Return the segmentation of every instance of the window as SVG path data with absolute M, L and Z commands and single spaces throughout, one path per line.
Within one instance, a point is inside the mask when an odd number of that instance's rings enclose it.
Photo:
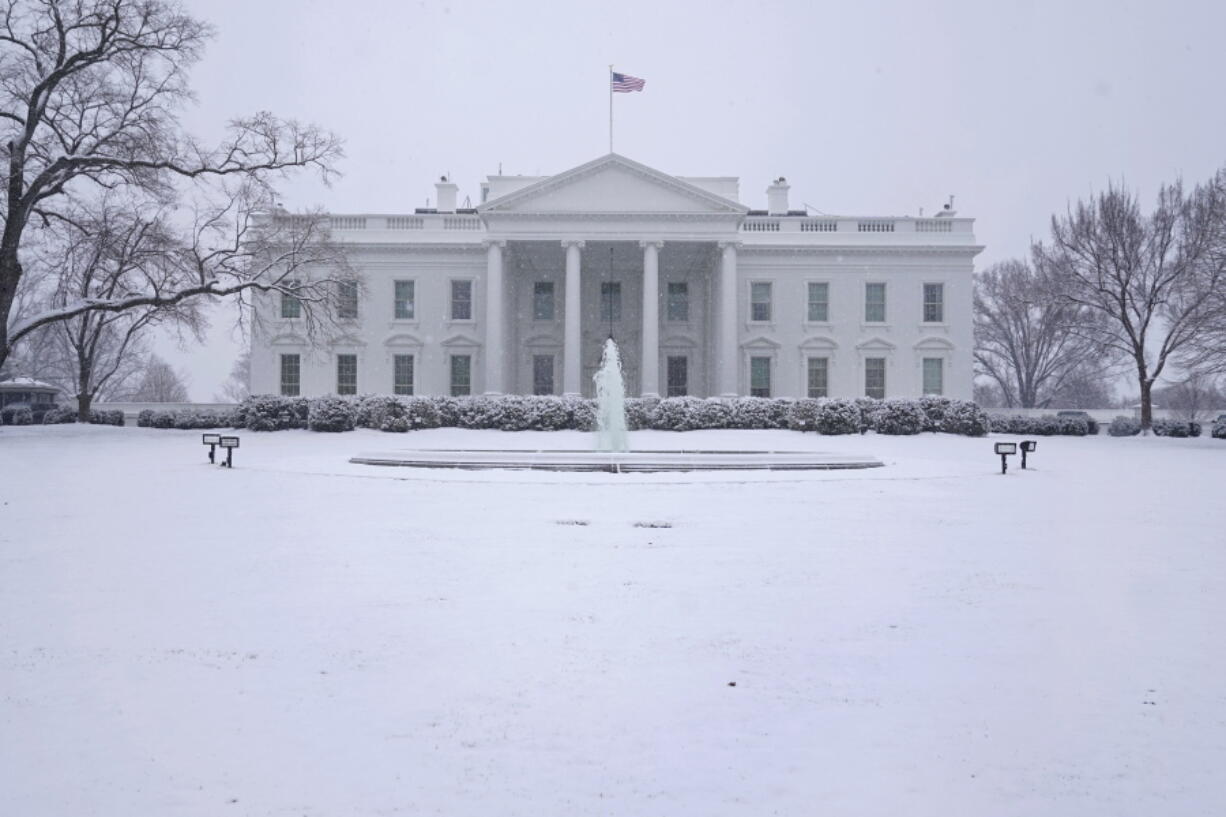
M 471 394 L 471 355 L 453 355 L 450 359 L 450 390 L 452 396 L 466 396 Z
M 943 323 L 943 284 L 923 284 L 923 322 Z
M 667 286 L 666 319 L 671 322 L 685 322 L 689 320 L 689 309 L 688 282 L 669 282 Z
M 807 361 L 807 397 L 812 398 L 823 398 L 828 397 L 828 378 L 829 362 L 827 357 L 809 357 Z
M 295 319 L 301 317 L 302 304 L 299 298 L 288 292 L 281 292 L 281 318 Z M 286 288 L 292 291 L 297 291 L 301 283 L 297 280 L 285 281 Z
M 357 354 L 338 354 L 337 359 L 337 380 L 336 395 L 355 395 L 357 391 Z
M 865 358 L 865 395 L 870 398 L 885 399 L 885 358 Z
M 922 387 L 924 395 L 943 395 L 943 358 L 922 358 Z
M 771 357 L 750 357 L 750 395 L 757 397 L 771 397 L 770 376 Z
M 688 392 L 688 358 L 684 356 L 667 356 L 666 361 L 666 379 L 667 397 L 687 396 Z
M 621 320 L 621 282 L 601 282 L 601 322 L 616 322 Z
M 866 297 L 865 302 L 865 322 L 872 322 L 883 323 L 886 319 L 886 285 L 882 283 L 868 283 L 865 290 Z
M 808 297 L 807 318 L 808 322 L 829 322 L 829 284 L 824 282 L 809 282 L 808 287 Z
M 280 359 L 280 393 L 284 396 L 299 396 L 301 391 L 300 370 L 300 356 L 296 354 L 281 354 Z
M 472 320 L 472 280 L 452 280 L 451 285 L 451 320 Z
M 394 378 L 393 393 L 397 395 L 412 395 L 414 391 L 414 356 L 410 354 L 396 354 L 393 359 Z
M 356 319 L 358 315 L 358 286 L 356 282 L 338 282 L 336 290 L 336 314 L 339 319 Z
M 756 322 L 767 322 L 771 320 L 771 282 L 753 282 L 751 286 L 751 307 L 750 320 Z
M 547 354 L 533 356 L 533 395 L 554 395 L 554 356 Z
M 534 283 L 533 294 L 533 320 L 542 321 L 553 321 L 555 316 L 554 282 L 539 281 Z
M 415 282 L 411 280 L 399 280 L 394 282 L 394 318 L 398 320 L 413 320 L 415 316 Z

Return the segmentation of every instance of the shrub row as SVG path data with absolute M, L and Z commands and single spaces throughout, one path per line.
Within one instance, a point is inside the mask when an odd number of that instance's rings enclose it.
M 991 421 L 991 430 L 997 433 L 1042 436 L 1085 436 L 1091 433 L 1090 423 L 1083 417 L 1059 416 L 1053 415 L 1031 416 L 1014 415 L 1012 416 L 992 416 Z M 1097 433 L 1097 424 L 1095 424 L 1095 433 Z
M 31 409 L 30 407 L 14 407 L 10 406 L 0 411 L 0 425 L 64 424 L 77 422 L 78 410 L 74 408 L 63 407 Z M 123 412 L 118 410 L 91 410 L 89 423 L 121 426 L 125 424 Z
M 593 430 L 596 408 L 594 400 L 554 396 L 395 397 L 377 394 L 353 398 L 329 396 L 312 399 L 261 395 L 246 399 L 224 423 L 259 431 L 299 428 L 335 432 L 364 428 L 393 432 L 442 427 L 512 431 Z M 771 429 L 813 430 L 823 434 L 851 434 L 874 430 L 884 434 L 914 434 L 929 430 L 976 436 L 988 433 L 988 415 L 974 403 L 944 398 L 924 398 L 920 400 L 818 399 L 676 397 L 661 400 L 636 398 L 626 399 L 627 425 L 630 430 Z M 157 427 L 190 427 L 151 413 L 147 419 L 143 412 L 139 424 Z
M 1201 423 L 1161 419 L 1151 421 L 1151 429 L 1155 436 L 1163 436 L 1179 438 L 1198 437 L 1202 434 Z M 1123 436 L 1137 436 L 1141 430 L 1140 420 L 1124 416 L 1117 416 L 1110 425 L 1108 431 L 1109 435 L 1118 437 Z M 1214 430 L 1214 436 L 1218 436 Z
M 1211 430 L 1211 436 L 1216 439 L 1226 439 L 1226 419 L 1215 420 Z

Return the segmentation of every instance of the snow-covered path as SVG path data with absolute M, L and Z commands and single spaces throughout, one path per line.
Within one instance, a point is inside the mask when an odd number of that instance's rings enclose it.
M 1041 439 L 1032 471 L 999 476 L 990 441 L 939 436 L 823 438 L 780 432 L 632 433 L 632 446 L 791 448 L 876 454 L 888 467 L 857 472 L 635 475 L 448 472 L 349 465 L 349 455 L 393 447 L 587 445 L 585 436 L 439 431 L 407 435 L 244 432 L 233 472 L 207 465 L 197 432 L 59 426 L 2 429 L 0 452 L 0 812 L 17 815 L 728 815 L 1199 815 L 1226 812 L 1226 668 L 1222 624 L 1226 619 L 1226 443 L 1203 439 Z

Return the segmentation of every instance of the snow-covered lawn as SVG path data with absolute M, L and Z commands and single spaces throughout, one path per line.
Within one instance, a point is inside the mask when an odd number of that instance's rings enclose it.
M 821 438 L 785 432 L 633 433 L 636 447 L 806 448 L 878 455 L 887 467 L 858 472 L 634 475 L 453 472 L 349 465 L 349 455 L 405 447 L 587 447 L 587 436 L 436 431 L 407 435 L 243 432 L 234 471 L 208 466 L 198 432 L 59 426 L 0 430 L 0 813 L 15 815 L 664 815 L 1208 815 L 1226 813 L 1226 442 L 1204 439 L 1040 439 L 1033 470 L 1000 476 L 991 441 L 934 436 Z

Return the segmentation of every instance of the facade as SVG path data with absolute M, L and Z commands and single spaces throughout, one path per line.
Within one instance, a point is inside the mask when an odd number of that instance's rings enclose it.
M 969 220 L 947 209 L 934 218 L 816 216 L 787 207 L 788 186 L 782 177 L 769 186 L 765 211 L 740 204 L 736 177 L 675 178 L 613 153 L 551 177 L 495 176 L 482 183 L 481 202 L 476 208 L 456 208 L 457 187 L 445 180 L 437 185 L 437 207 L 405 215 L 331 215 L 332 239 L 344 245 L 362 283 L 340 294 L 336 309 L 342 333 L 322 348 L 308 343 L 300 305 L 281 295 L 264 296 L 252 356 L 253 393 L 294 394 L 590 394 L 604 339 L 611 335 L 621 348 L 628 393 L 654 396 L 901 397 L 935 394 L 970 399 L 972 388 L 972 273 L 977 247 Z

